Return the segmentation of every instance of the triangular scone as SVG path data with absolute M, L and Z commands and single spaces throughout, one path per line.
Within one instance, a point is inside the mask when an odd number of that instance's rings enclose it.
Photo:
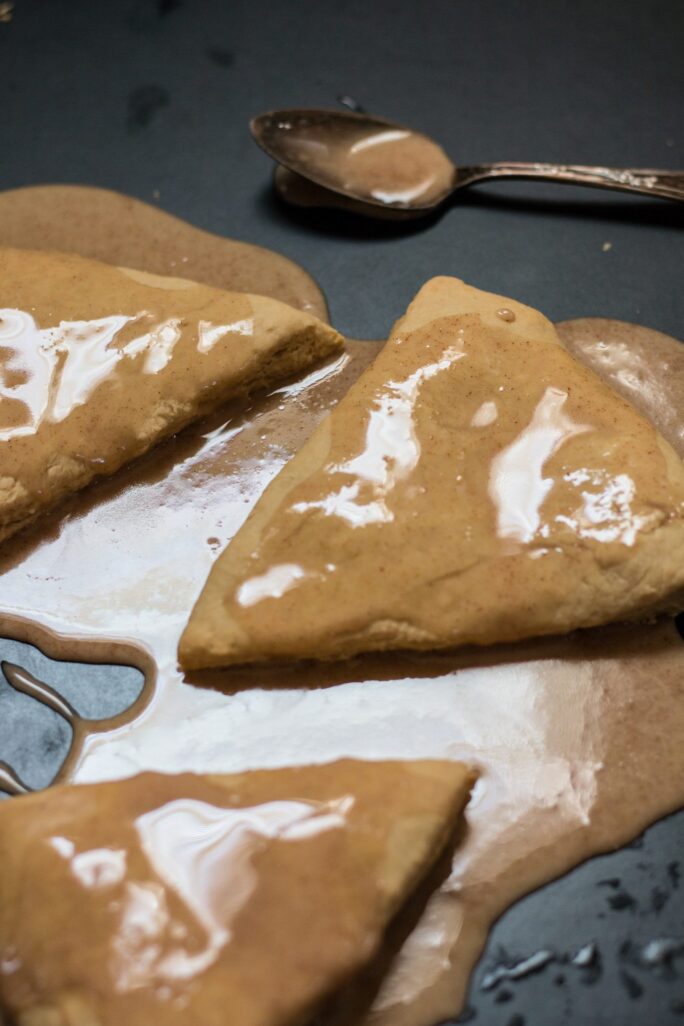
M 121 269 L 73 255 L 0 248 L 0 539 L 9 536 L 35 517 L 98 476 L 109 474 L 228 398 L 273 384 L 341 347 L 341 336 L 317 319 L 270 298 L 223 291 L 183 280 Z
M 553 327 L 542 315 L 510 300 L 480 292 L 455 279 L 437 278 L 424 286 L 376 360 L 266 491 L 245 524 L 215 564 L 180 643 L 179 660 L 188 669 L 274 658 L 339 658 L 366 650 L 398 648 L 432 649 L 472 643 L 487 644 L 586 627 L 672 607 L 684 582 L 684 466 L 653 426 L 562 347 Z
M 446 847 L 473 782 L 468 770 L 459 763 L 443 761 L 369 762 L 346 760 L 325 765 L 214 776 L 144 774 L 121 782 L 56 788 L 0 804 L 0 1006 L 18 1026 L 288 1026 L 307 1021 L 320 1003 L 375 954 L 390 919 Z

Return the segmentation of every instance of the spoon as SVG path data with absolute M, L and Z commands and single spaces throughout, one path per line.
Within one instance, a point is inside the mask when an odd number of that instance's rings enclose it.
M 684 172 L 530 163 L 499 163 L 456 167 L 438 144 L 425 135 L 390 121 L 365 114 L 321 109 L 293 109 L 268 112 L 253 119 L 250 126 L 254 139 L 273 159 L 293 173 L 319 187 L 305 203 L 331 203 L 342 197 L 345 206 L 368 216 L 383 217 L 415 217 L 431 213 L 459 189 L 487 180 L 504 179 L 531 179 L 592 186 L 684 201 Z M 296 188 L 292 197 L 298 203 Z

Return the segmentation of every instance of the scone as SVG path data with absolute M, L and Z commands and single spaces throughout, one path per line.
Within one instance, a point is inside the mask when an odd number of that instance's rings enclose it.
M 231 397 L 269 386 L 341 348 L 341 336 L 317 319 L 266 297 L 226 292 L 181 279 L 165 278 L 114 267 L 73 255 L 0 248 L 0 541 L 98 476 L 107 475 Z
M 453 278 L 436 278 L 423 287 L 375 361 L 267 489 L 247 521 L 216 562 L 180 641 L 179 660 L 187 669 L 272 659 L 346 657 L 362 651 L 403 648 L 434 649 L 470 644 L 484 645 L 571 630 L 679 607 L 684 580 L 684 467 L 672 448 L 643 417 L 563 348 L 552 324 L 539 313 L 509 299 L 481 292 Z
M 444 850 L 467 799 L 472 777 L 462 764 L 447 761 L 371 762 L 345 760 L 325 765 L 212 776 L 145 774 L 120 782 L 57 788 L 0 803 L 0 1006 L 18 1026 L 286 1026 L 307 1022 L 323 1000 L 375 955 L 389 920 Z

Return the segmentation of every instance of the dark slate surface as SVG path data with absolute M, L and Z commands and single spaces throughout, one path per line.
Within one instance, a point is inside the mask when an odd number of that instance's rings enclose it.
M 358 337 L 381 337 L 424 279 L 435 273 L 452 273 L 541 307 L 554 320 L 587 314 L 633 320 L 684 337 L 682 278 L 684 207 L 583 190 L 518 183 L 475 189 L 431 223 L 397 227 L 284 208 L 271 195 L 269 162 L 250 141 L 246 121 L 261 110 L 290 105 L 334 106 L 344 94 L 379 114 L 414 125 L 438 138 L 456 161 L 540 160 L 683 168 L 684 3 L 672 0 L 433 0 L 428 4 L 398 0 L 156 0 L 123 2 L 16 0 L 12 21 L 0 24 L 3 100 L 0 106 L 0 188 L 48 182 L 82 182 L 126 191 L 211 230 L 278 249 L 306 266 L 325 288 L 336 327 Z M 684 815 L 659 823 L 632 847 L 591 862 L 515 906 L 499 921 L 472 984 L 467 1019 L 479 1026 L 648 1026 L 684 1022 L 684 956 L 675 941 L 684 939 Z M 67 750 L 69 727 L 0 683 L 0 752 L 37 787 L 49 779 Z M 105 717 L 130 703 L 140 685 L 139 677 L 127 670 L 52 664 L 9 641 L 0 645 L 0 656 L 40 672 L 85 715 Z M 543 951 L 553 956 L 538 972 L 482 989 L 493 968 Z M 592 942 L 584 969 L 568 960 Z M 654 949 L 649 943 L 664 937 L 674 942 Z

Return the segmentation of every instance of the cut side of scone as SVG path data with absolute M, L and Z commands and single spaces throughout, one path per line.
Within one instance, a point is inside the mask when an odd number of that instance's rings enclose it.
M 290 1026 L 306 1022 L 324 1000 L 374 956 L 392 917 L 446 848 L 466 802 L 473 778 L 462 764 L 445 761 L 371 762 L 344 760 L 332 764 L 214 776 L 144 774 L 119 782 L 54 788 L 33 796 L 12 799 L 0 805 L 0 1007 L 16 1026 Z
M 552 324 L 539 313 L 509 299 L 476 290 L 453 278 L 437 278 L 424 285 L 375 361 L 267 489 L 247 521 L 215 563 L 179 645 L 181 665 L 196 668 L 271 659 L 340 658 L 364 651 L 401 648 L 435 649 L 468 644 L 488 644 L 562 632 L 679 607 L 684 580 L 684 467 L 672 448 L 641 415 L 563 348 Z
M 0 541 L 96 478 L 111 473 L 230 398 L 271 386 L 341 348 L 341 336 L 319 320 L 268 297 L 223 291 L 181 279 L 167 278 L 115 267 L 69 254 L 0 248 Z

